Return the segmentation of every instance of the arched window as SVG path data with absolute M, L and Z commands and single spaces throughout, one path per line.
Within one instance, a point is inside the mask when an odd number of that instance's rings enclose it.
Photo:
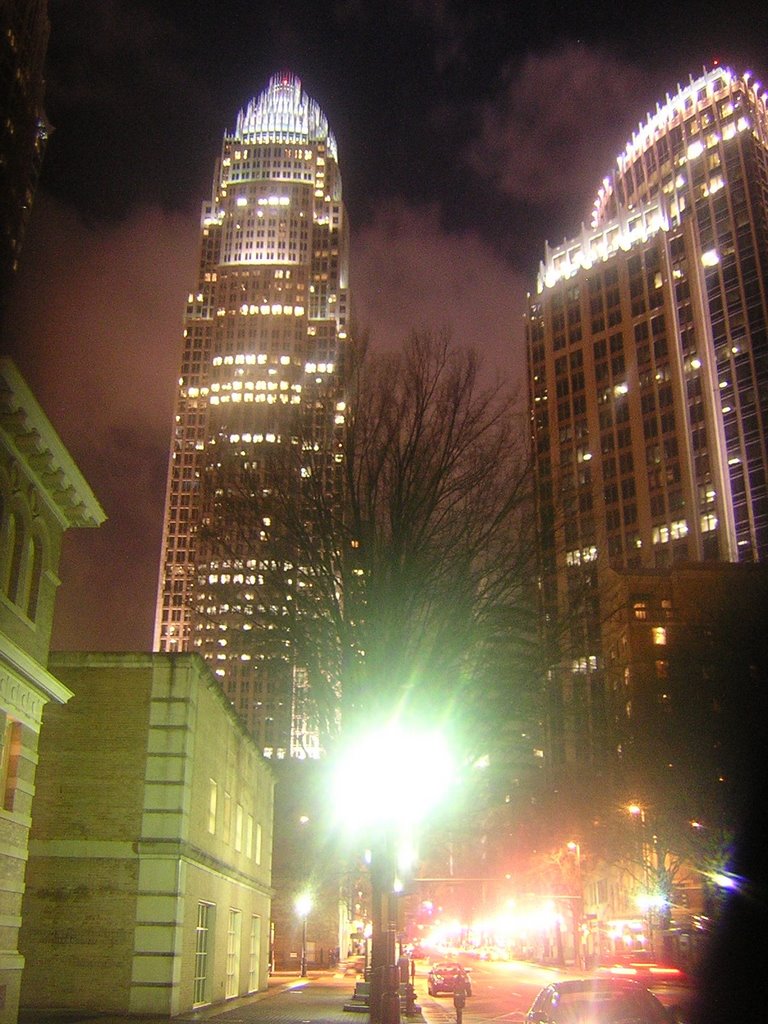
M 28 617 L 34 621 L 37 615 L 44 564 L 44 547 L 42 537 L 38 534 L 33 534 L 31 538 L 31 556 L 29 564 L 29 584 L 28 589 L 27 612 Z
M 7 593 L 10 600 L 21 607 L 25 607 L 28 580 L 27 569 L 31 552 L 31 538 L 27 530 L 23 517 L 12 512 L 11 517 L 13 521 L 13 538 L 7 588 Z
M 33 619 L 37 613 L 46 549 L 43 536 L 38 529 L 34 534 L 29 527 L 29 521 L 24 508 L 9 509 L 0 537 L 2 544 L 0 551 L 0 587 L 10 601 L 17 605 L 19 609 Z
M 3 538 L 2 565 L 2 578 L 0 582 L 2 586 L 2 590 L 7 596 L 12 597 L 11 581 L 13 577 L 13 566 L 19 554 L 17 520 L 14 511 L 9 511 L 5 525 Z

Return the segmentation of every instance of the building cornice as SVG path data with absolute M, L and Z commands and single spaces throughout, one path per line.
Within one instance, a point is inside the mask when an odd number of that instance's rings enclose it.
M 52 701 L 62 704 L 67 703 L 73 695 L 72 691 L 30 655 L 15 644 L 8 636 L 4 634 L 0 648 L 0 671 L 5 668 L 16 676 L 22 678 L 26 684 L 38 693 L 45 702 Z
M 43 493 L 47 495 L 65 527 L 96 527 L 105 521 L 106 516 L 92 491 L 13 362 L 5 356 L 0 361 L 0 427 L 19 462 L 25 465 Z

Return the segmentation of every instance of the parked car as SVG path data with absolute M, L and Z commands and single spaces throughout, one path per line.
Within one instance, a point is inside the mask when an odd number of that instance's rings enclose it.
M 462 990 L 467 997 L 473 995 L 468 970 L 458 963 L 451 961 L 449 962 L 439 962 L 432 965 L 427 977 L 428 993 L 432 996 L 436 996 L 442 993 L 454 993 L 458 990 Z
M 550 984 L 539 992 L 525 1018 L 528 1024 L 634 1024 L 672 1024 L 680 1019 L 678 1008 L 665 1006 L 640 983 L 627 979 L 611 977 L 607 978 L 572 979 Z

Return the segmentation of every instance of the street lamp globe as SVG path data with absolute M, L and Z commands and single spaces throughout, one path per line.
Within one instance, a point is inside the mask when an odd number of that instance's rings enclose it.
M 361 734 L 348 744 L 338 758 L 332 805 L 343 821 L 364 840 L 371 850 L 370 868 L 372 913 L 371 982 L 369 1002 L 371 1024 L 399 1024 L 399 977 L 395 960 L 396 894 L 403 890 L 397 876 L 406 866 L 404 862 L 416 860 L 411 839 L 417 824 L 442 798 L 455 783 L 454 758 L 444 736 L 438 731 L 409 728 L 399 719 Z M 407 765 L 407 778 L 403 777 L 403 765 Z
M 312 896 L 306 893 L 303 893 L 297 897 L 294 904 L 297 915 L 305 919 L 312 910 Z

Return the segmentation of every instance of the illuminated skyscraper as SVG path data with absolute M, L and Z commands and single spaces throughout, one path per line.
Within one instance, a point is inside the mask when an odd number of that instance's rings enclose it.
M 302 670 L 281 635 L 269 646 L 281 610 L 265 590 L 267 577 L 282 573 L 287 591 L 291 588 L 291 559 L 278 544 L 280 510 L 274 492 L 285 495 L 286 480 L 277 487 L 274 467 L 293 465 L 291 451 L 306 444 L 338 461 L 343 412 L 341 377 L 348 316 L 347 276 L 348 236 L 336 142 L 322 111 L 293 74 L 278 74 L 238 115 L 234 131 L 226 133 L 214 173 L 212 197 L 202 208 L 198 280 L 186 308 L 183 357 L 172 434 L 154 646 L 161 651 L 198 650 L 210 663 L 225 692 L 263 749 L 271 756 L 314 755 L 317 743 L 300 704 Z
M 750 77 L 717 67 L 666 97 L 638 128 L 598 192 L 591 224 L 578 237 L 546 251 L 528 313 L 529 394 L 535 450 L 535 477 L 541 544 L 542 608 L 551 650 L 548 690 L 550 748 L 557 764 L 585 760 L 596 764 L 615 755 L 612 725 L 623 697 L 606 686 L 602 623 L 608 613 L 599 583 L 604 569 L 660 570 L 685 561 L 759 562 L 768 556 L 768 118 L 765 90 Z

